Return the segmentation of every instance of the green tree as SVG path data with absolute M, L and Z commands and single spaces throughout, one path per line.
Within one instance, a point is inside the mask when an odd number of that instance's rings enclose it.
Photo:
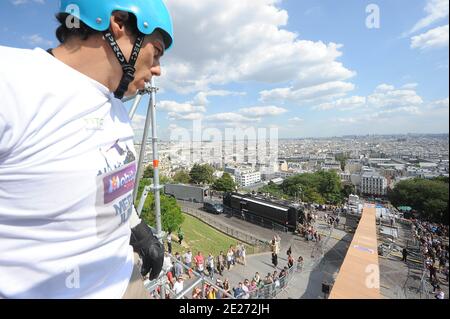
M 344 184 L 342 188 L 342 194 L 343 198 L 348 198 L 351 194 L 355 194 L 355 187 L 353 185 L 349 184 Z
M 191 181 L 191 179 L 189 174 L 190 173 L 185 170 L 179 170 L 181 171 L 177 171 L 173 177 L 173 179 L 175 183 L 184 184 L 189 184 Z
M 202 165 L 196 164 L 195 164 L 191 170 L 189 174 L 190 176 L 191 182 L 195 184 L 211 184 L 214 180 L 213 174 L 214 172 L 214 168 L 207 164 Z
M 407 180 L 397 183 L 393 190 L 388 191 L 388 197 L 394 206 L 410 206 L 420 214 L 422 218 L 438 222 L 449 223 L 448 216 L 449 184 L 444 181 L 438 180 L 429 180 L 427 179 L 417 178 L 415 179 Z
M 179 228 L 184 221 L 184 217 L 181 209 L 175 199 L 165 195 L 161 194 L 160 198 L 161 212 L 161 219 L 162 229 L 165 231 L 172 232 Z M 156 225 L 155 206 L 154 196 L 153 193 L 149 193 L 145 202 L 142 210 L 141 217 L 146 223 L 154 227 Z
M 339 154 L 335 156 L 335 160 L 339 162 L 340 162 L 341 167 L 342 171 L 344 171 L 346 166 L 347 160 L 350 158 L 347 155 L 343 154 Z
M 154 170 L 152 165 L 148 165 L 144 171 L 143 178 L 146 179 L 153 178 L 154 176 Z
M 338 204 L 344 200 L 341 191 L 341 183 L 340 178 L 335 171 L 320 171 L 318 172 L 295 175 L 285 180 L 281 186 L 283 193 L 293 197 L 299 196 L 305 202 L 313 202 L 321 204 L 327 203 Z
M 259 192 L 266 194 L 269 194 L 274 197 L 281 199 L 287 198 L 290 197 L 283 193 L 283 191 L 280 186 L 277 185 L 271 181 L 268 184 L 258 189 L 258 193 Z
M 212 188 L 215 190 L 225 192 L 231 192 L 235 190 L 237 185 L 235 183 L 229 173 L 224 173 L 223 176 L 215 181 Z

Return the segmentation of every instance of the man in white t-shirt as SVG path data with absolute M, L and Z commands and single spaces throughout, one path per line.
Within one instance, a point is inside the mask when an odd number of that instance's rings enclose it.
M 172 24 L 169 12 L 161 0 L 134 0 L 110 1 L 60 0 L 61 6 L 57 17 L 60 24 L 56 33 L 61 45 L 47 52 L 41 49 L 24 50 L 0 46 L 0 197 L 0 298 L 148 298 L 141 277 L 148 275 L 152 281 L 159 275 L 162 267 L 164 248 L 145 223 L 138 218 L 133 203 L 133 192 L 137 168 L 134 135 L 128 115 L 120 99 L 144 88 L 144 83 L 161 73 L 159 59 L 172 44 Z M 142 258 L 142 267 L 137 266 Z
M 177 296 L 179 294 L 183 291 L 184 287 L 184 281 L 182 277 L 180 277 L 182 276 L 178 277 L 176 282 L 175 283 L 173 287 L 173 290 Z

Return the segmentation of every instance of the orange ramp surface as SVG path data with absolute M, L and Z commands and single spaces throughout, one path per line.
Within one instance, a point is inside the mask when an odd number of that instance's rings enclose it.
M 352 241 L 331 292 L 329 299 L 380 299 L 380 282 L 377 243 L 376 218 L 376 208 L 372 205 L 364 207 L 361 219 L 358 226 Z

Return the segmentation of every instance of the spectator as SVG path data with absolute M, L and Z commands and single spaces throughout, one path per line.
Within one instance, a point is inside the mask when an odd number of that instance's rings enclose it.
M 201 288 L 197 287 L 195 288 L 194 289 L 192 295 L 192 299 L 202 299 L 202 292 Z
M 249 287 L 248 287 L 250 284 L 248 280 L 246 278 L 245 282 L 247 283 L 244 283 L 241 287 L 243 291 L 242 299 L 249 299 L 250 295 L 249 294 Z
M 291 246 L 290 246 L 287 251 L 286 253 L 287 255 L 288 256 L 292 254 L 292 251 Z
M 176 257 L 177 262 L 174 265 L 174 275 L 176 278 L 181 277 L 183 273 L 183 269 L 182 264 L 181 257 L 177 251 L 175 258 Z
M 249 289 L 249 293 L 252 293 L 256 291 L 257 289 L 257 281 L 256 283 L 255 279 L 253 279 L 250 284 Z
M 229 250 L 228 250 L 226 258 L 227 262 L 227 269 L 230 270 L 231 264 L 232 266 L 233 256 L 233 252 L 231 246 Z
M 275 268 L 277 267 L 278 263 L 278 257 L 276 253 L 272 253 L 272 263 Z
M 216 294 L 216 299 L 222 299 L 223 297 L 223 292 L 219 289 L 217 289 Z M 218 277 L 216 281 L 216 286 L 222 289 L 223 289 L 223 283 Z
M 182 277 L 181 276 L 177 278 L 177 280 L 173 286 L 173 290 L 177 296 L 179 294 L 183 291 L 184 287 L 184 281 Z
M 402 261 L 407 262 L 407 260 L 408 252 L 406 247 L 404 247 L 402 251 L 402 257 L 403 255 Z
M 269 274 L 265 277 L 264 284 L 267 285 L 273 284 L 273 280 L 272 275 L 271 273 L 267 273 Z
M 171 261 L 171 259 L 168 253 L 169 252 L 165 252 L 164 257 L 162 269 L 164 273 L 171 272 L 173 269 L 173 265 Z
M 241 248 L 241 255 L 242 263 L 245 267 L 246 263 L 246 250 L 245 245 L 242 245 Z
M 217 258 L 217 269 L 220 276 L 222 276 L 225 266 L 225 257 L 223 253 L 223 251 L 221 251 Z
M 238 243 L 236 247 L 235 254 L 235 258 L 237 263 L 241 263 L 242 265 L 241 256 L 241 247 L 239 243 Z
M 242 299 L 245 293 L 243 289 L 243 283 L 241 282 L 239 282 L 238 287 L 234 288 L 234 297 L 237 299 Z
M 201 252 L 199 251 L 197 255 L 194 258 L 194 264 L 195 262 L 197 272 L 199 272 L 201 274 L 205 273 L 204 272 L 204 258 Z
M 255 284 L 259 284 L 261 280 L 261 278 L 259 272 L 256 272 L 254 277 L 253 280 L 257 283 Z
M 231 257 L 232 255 L 232 265 L 234 266 L 236 264 L 237 260 L 236 261 L 237 257 L 237 252 L 235 247 L 231 246 L 230 247 L 232 253 Z
M 192 254 L 191 250 L 188 250 L 184 255 L 184 262 L 185 264 L 188 268 L 187 273 L 188 271 L 189 278 L 192 278 L 191 270 L 192 266 Z
M 280 282 L 278 274 L 277 270 L 276 272 L 275 270 L 272 276 L 274 284 L 275 282 L 275 287 L 278 288 L 280 287 Z
M 175 283 L 175 279 L 173 275 L 173 272 L 172 271 L 168 271 L 166 275 L 168 280 L 168 284 L 171 289 L 173 287 Z
M 280 248 L 280 240 L 279 236 L 275 235 L 272 240 L 271 244 L 272 256 L 272 263 L 275 268 L 277 267 L 278 263 L 278 256 Z
M 435 278 L 437 281 L 436 271 L 436 267 L 435 269 L 434 265 L 431 265 L 429 268 L 430 278 L 430 282 L 432 282 L 432 278 Z
M 224 282 L 223 283 L 223 290 L 228 294 L 232 293 L 231 292 L 228 278 L 225 278 Z M 228 298 L 225 294 L 223 297 L 224 298 Z
M 216 296 L 217 291 L 215 287 L 213 287 L 210 285 L 208 285 L 207 291 L 206 295 L 208 296 L 205 298 L 210 299 L 217 299 Z
M 206 265 L 209 276 L 211 279 L 212 281 L 214 278 L 215 269 L 214 264 L 214 258 L 211 253 L 210 253 L 208 257 L 206 262 L 207 266 Z
M 280 272 L 280 273 L 279 277 L 282 278 L 286 276 L 287 274 L 287 267 L 284 267 Z
M 293 254 L 289 254 L 288 259 L 288 267 L 291 268 L 293 267 L 294 263 L 294 259 L 292 255 Z

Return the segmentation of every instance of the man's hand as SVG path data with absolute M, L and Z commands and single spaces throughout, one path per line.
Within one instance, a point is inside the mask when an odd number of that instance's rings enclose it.
M 142 259 L 143 263 L 141 270 L 142 277 L 146 275 L 150 272 L 149 279 L 153 280 L 157 278 L 162 269 L 164 258 L 164 247 L 153 234 L 150 228 L 149 228 L 143 220 L 140 224 L 133 228 L 130 240 L 130 244 L 133 248 L 135 252 L 139 254 Z

